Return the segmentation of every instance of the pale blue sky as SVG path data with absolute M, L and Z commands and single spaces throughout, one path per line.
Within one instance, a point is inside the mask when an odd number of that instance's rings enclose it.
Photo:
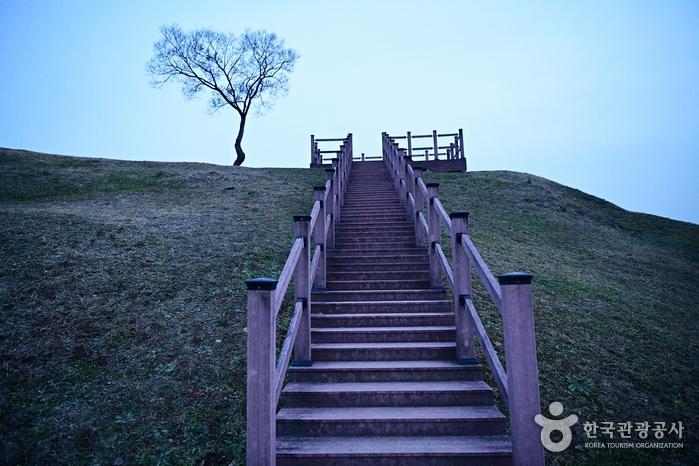
M 144 68 L 162 24 L 178 23 L 185 29 L 205 27 L 238 33 L 247 27 L 274 30 L 302 55 L 288 92 L 270 112 L 250 119 L 244 143 L 248 166 L 308 166 L 310 133 L 330 138 L 354 132 L 356 152 L 379 153 L 381 131 L 397 132 L 464 129 L 469 168 L 476 170 L 506 169 L 534 173 L 613 201 L 625 208 L 699 223 L 699 1 L 521 2 L 413 2 L 133 1 L 0 1 L 0 146 L 76 155 L 134 159 L 231 163 L 237 116 L 231 110 L 208 115 L 205 100 L 185 101 L 178 88 L 152 89 Z

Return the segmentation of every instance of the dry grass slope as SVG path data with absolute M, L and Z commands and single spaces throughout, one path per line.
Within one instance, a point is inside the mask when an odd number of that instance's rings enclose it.
M 313 185 L 322 183 L 323 172 L 300 169 L 247 169 L 198 164 L 145 163 L 55 156 L 0 149 L 0 443 L 0 464 L 110 464 L 120 457 L 128 464 L 244 464 L 245 389 L 245 278 L 278 275 L 290 246 L 291 215 L 310 211 Z M 495 272 L 524 269 L 534 272 L 543 402 L 559 400 L 585 420 L 683 421 L 690 426 L 684 452 L 640 455 L 626 451 L 594 456 L 577 448 L 548 459 L 567 464 L 625 463 L 630 464 L 688 464 L 697 453 L 691 421 L 697 419 L 698 320 L 699 285 L 693 274 L 699 265 L 699 226 L 628 212 L 598 199 L 540 178 L 518 173 L 428 174 L 428 181 L 440 181 L 446 209 L 472 211 L 472 236 Z M 500 320 L 480 289 L 477 298 L 486 323 L 499 340 Z
M 466 174 L 427 174 L 426 181 L 439 182 L 443 203 L 448 211 L 470 211 L 471 236 L 495 274 L 522 269 L 534 273 L 535 316 L 543 410 L 546 415 L 549 402 L 562 401 L 566 415 L 574 411 L 580 419 L 573 432 L 579 446 L 546 458 L 552 464 L 622 464 L 635 465 L 688 464 L 699 455 L 695 425 L 699 415 L 699 346 L 699 281 L 696 274 L 699 267 L 699 226 L 624 210 L 601 199 L 536 176 L 510 172 L 475 172 Z M 629 422 L 682 421 L 686 427 L 684 450 L 604 450 L 593 453 L 579 445 L 584 438 L 582 421 Z M 481 286 L 474 297 L 485 324 L 502 351 L 502 320 Z

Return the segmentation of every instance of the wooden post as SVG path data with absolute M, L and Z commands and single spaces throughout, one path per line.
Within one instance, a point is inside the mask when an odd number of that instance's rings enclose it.
M 325 220 L 326 215 L 325 204 L 325 186 L 314 186 L 314 199 L 320 202 L 320 208 L 316 222 L 312 234 L 315 245 L 320 247 L 318 264 L 315 275 L 312 279 L 311 284 L 313 290 L 326 291 L 326 265 L 325 228 L 326 223 Z
M 458 132 L 459 134 L 458 139 L 459 137 L 459 144 L 460 154 L 460 158 L 465 158 L 464 146 L 463 135 L 463 129 L 460 128 Z
M 454 281 L 453 292 L 453 301 L 455 316 L 457 360 L 462 363 L 470 363 L 474 362 L 475 355 L 473 342 L 474 336 L 474 330 L 471 319 L 460 303 L 460 296 L 471 296 L 472 291 L 470 259 L 462 244 L 461 240 L 463 235 L 468 235 L 468 212 L 454 212 L 449 215 L 452 226 L 452 256 Z
M 361 160 L 362 162 L 365 161 L 365 153 L 361 153 Z
M 411 158 L 408 154 L 403 156 L 404 163 L 404 167 L 403 178 L 405 183 L 406 189 L 405 199 L 406 205 L 406 213 L 407 221 L 411 221 L 414 217 L 414 208 L 411 208 L 410 203 L 409 193 L 413 193 L 413 200 L 414 198 L 414 180 L 410 176 L 408 168 L 411 164 Z
M 277 281 L 272 279 L 260 278 L 246 281 L 247 289 L 247 465 L 276 465 L 276 422 L 275 363 L 276 323 L 274 305 L 274 297 Z
M 501 287 L 508 391 L 508 408 L 511 420 L 512 438 L 513 464 L 519 466 L 544 466 L 544 454 L 540 436 L 540 428 L 533 419 L 540 411 L 540 398 L 531 288 L 532 275 L 527 273 L 509 273 L 497 276 Z
M 335 189 L 334 178 L 335 169 L 325 169 L 326 175 L 326 181 L 330 181 L 330 189 L 327 194 L 326 199 L 326 204 L 325 208 L 326 214 L 330 214 L 330 224 L 327 237 L 325 242 L 328 249 L 334 249 L 335 243 L 335 212 L 334 193 Z
M 341 179 L 340 172 L 338 166 L 338 158 L 332 159 L 333 177 L 333 182 L 332 180 L 333 188 L 333 222 L 336 223 L 340 221 L 340 193 L 342 188 L 341 183 Z
M 407 134 L 407 144 L 408 156 L 412 157 L 412 142 L 411 131 L 408 131 Z
M 311 164 L 317 164 L 315 146 L 315 138 L 313 134 L 311 136 Z
M 436 252 L 435 246 L 440 240 L 440 217 L 434 205 L 434 199 L 439 197 L 439 183 L 426 183 L 428 194 L 428 204 L 429 213 L 428 217 L 429 241 L 429 257 L 431 277 L 431 286 L 436 289 L 443 288 L 442 279 L 442 267 Z
M 310 248 L 309 223 L 311 219 L 310 215 L 294 215 L 293 234 L 294 239 L 302 237 L 304 246 L 294 271 L 294 280 L 295 302 L 301 301 L 303 304 L 303 308 L 298 331 L 294 344 L 293 355 L 294 356 L 293 365 L 298 366 L 309 366 L 312 364 L 310 338 L 311 284 L 309 274 L 310 266 Z
M 418 215 L 419 213 L 424 212 L 424 201 L 422 192 L 419 186 L 418 180 L 422 178 L 422 169 L 417 167 L 412 167 L 415 175 L 414 180 L 415 213 L 415 218 L 414 219 L 415 225 L 416 247 L 421 248 L 425 248 L 425 234 L 420 223 Z
M 438 156 L 439 150 L 438 141 L 437 130 L 433 130 L 433 136 L 434 156 L 434 160 L 438 160 L 439 158 L 439 154 Z

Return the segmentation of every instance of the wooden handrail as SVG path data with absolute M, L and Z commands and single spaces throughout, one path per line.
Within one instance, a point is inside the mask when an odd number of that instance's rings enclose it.
M 312 363 L 311 339 L 311 291 L 316 283 L 323 290 L 326 284 L 326 248 L 334 247 L 334 224 L 339 220 L 348 179 L 352 166 L 352 133 L 342 140 L 337 158 L 332 158 L 332 168 L 325 168 L 326 180 L 325 185 L 314 187 L 314 202 L 310 215 L 294 216 L 293 233 L 294 240 L 278 280 L 261 278 L 245 281 L 248 289 L 247 328 L 247 464 L 274 464 L 276 439 L 274 426 L 276 409 L 289 364 L 308 365 Z M 295 303 L 292 318 L 276 366 L 274 362 L 277 316 L 293 277 Z M 327 140 L 317 139 L 311 134 L 311 166 L 322 165 L 322 152 L 317 144 Z M 311 260 L 310 250 L 313 243 L 313 255 Z
M 479 316 L 471 299 L 466 297 L 463 304 L 465 306 L 473 323 L 475 329 L 475 333 L 478 338 L 489 366 L 498 386 L 500 392 L 506 404 L 509 403 L 508 399 L 507 376 L 495 349 Z
M 468 235 L 461 235 L 461 243 L 469 255 L 476 271 L 494 303 L 502 315 L 502 302 L 500 286 Z
M 427 188 L 422 178 L 421 177 L 418 181 L 418 186 L 421 191 L 423 195 L 423 198 L 427 198 Z
M 438 197 L 433 200 L 433 204 L 441 220 L 442 225 L 444 225 L 450 235 L 452 234 L 452 227 L 450 218 Z
M 442 286 L 444 275 L 453 292 L 456 333 L 456 350 L 458 360 L 471 360 L 475 355 L 473 345 L 474 335 L 478 340 L 510 414 L 512 430 L 512 447 L 514 464 L 539 466 L 544 464 L 543 448 L 539 438 L 540 429 L 532 420 L 540 409 L 538 374 L 531 293 L 531 275 L 521 273 L 503 274 L 496 279 L 468 235 L 468 213 L 455 213 L 449 215 L 439 199 L 439 184 L 427 184 L 411 165 L 411 151 L 431 148 L 412 148 L 412 138 L 432 138 L 434 154 L 445 148 L 449 157 L 463 157 L 463 133 L 460 129 L 458 134 L 411 135 L 407 134 L 408 156 L 387 133 L 383 133 L 383 154 L 385 163 L 409 215 L 414 215 L 416 241 L 418 248 L 425 237 L 429 238 L 430 281 L 433 288 Z M 471 264 L 473 266 L 503 318 L 507 373 L 504 368 L 471 299 Z M 443 224 L 451 236 L 453 267 L 449 263 L 440 243 L 440 231 Z M 437 138 L 441 136 L 454 137 L 454 142 L 447 146 L 439 146 Z M 425 201 L 429 201 L 427 215 L 423 210 Z
M 280 275 L 277 287 L 275 293 L 275 298 L 274 311 L 275 317 L 277 316 L 297 264 L 301 256 L 304 246 L 304 238 L 296 238 Z
M 313 257 L 311 262 L 310 271 L 310 275 L 311 277 L 315 277 L 319 264 L 321 253 L 321 245 L 319 244 L 315 246 Z
M 435 248 L 437 253 L 437 257 L 438 257 L 443 269 L 446 274 L 448 281 L 451 287 L 455 286 L 454 285 L 454 275 L 446 257 L 440 244 L 441 243 L 435 243 Z
M 419 212 L 419 220 L 424 230 L 424 233 L 427 234 L 429 233 L 429 228 L 423 212 Z
M 314 228 L 320 212 L 320 203 L 319 201 L 315 201 L 313 208 L 311 212 L 311 219 L 309 225 L 309 230 L 313 231 Z
M 293 347 L 300 325 L 303 306 L 303 301 L 297 301 L 295 305 L 293 315 L 289 325 L 289 329 L 284 341 L 275 369 L 275 405 L 278 401 L 282 390 L 284 380 L 290 361 Z
M 439 133 L 435 130 L 428 134 L 413 134 L 409 131 L 404 135 L 399 136 L 384 134 L 384 139 L 398 150 L 403 150 L 398 148 L 398 142 L 404 140 L 407 142 L 407 155 L 411 157 L 416 153 L 420 151 L 425 151 L 424 156 L 425 160 L 430 160 L 431 156 L 434 160 L 438 160 L 440 156 L 445 155 L 448 160 L 455 159 L 465 159 L 464 145 L 463 140 L 463 130 L 459 129 L 457 132 L 447 133 Z M 413 140 L 418 140 L 421 139 L 430 139 L 431 146 L 413 146 Z M 441 153 L 440 150 L 446 150 Z

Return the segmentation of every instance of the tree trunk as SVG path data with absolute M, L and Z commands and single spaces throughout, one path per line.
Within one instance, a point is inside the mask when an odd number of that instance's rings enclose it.
M 234 162 L 234 166 L 241 166 L 245 159 L 245 154 L 242 149 L 241 144 L 243 136 L 246 119 L 246 114 L 242 114 L 241 117 L 239 127 L 238 134 L 235 141 L 235 151 L 237 156 Z

